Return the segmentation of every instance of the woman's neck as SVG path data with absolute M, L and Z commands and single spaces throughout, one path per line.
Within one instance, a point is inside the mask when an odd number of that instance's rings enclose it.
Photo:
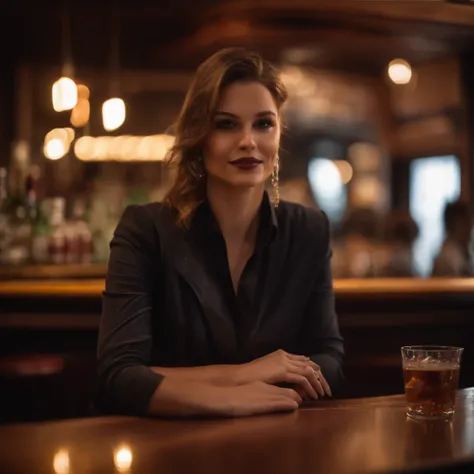
M 250 240 L 254 241 L 256 237 L 258 226 L 258 219 L 259 211 L 263 198 L 264 190 L 264 186 L 257 186 L 245 188 L 239 188 L 231 187 L 227 185 L 213 182 L 207 184 L 207 198 L 211 208 L 217 220 L 224 238 L 226 242 L 241 242 Z

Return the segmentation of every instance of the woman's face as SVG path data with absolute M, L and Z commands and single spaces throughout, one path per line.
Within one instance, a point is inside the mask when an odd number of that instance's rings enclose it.
M 279 147 L 280 137 L 280 119 L 276 104 L 269 90 L 258 82 L 238 82 L 228 86 L 221 95 L 213 121 L 212 129 L 205 142 L 203 158 L 208 181 L 208 185 L 216 181 L 237 187 L 250 187 L 263 185 L 273 171 Z

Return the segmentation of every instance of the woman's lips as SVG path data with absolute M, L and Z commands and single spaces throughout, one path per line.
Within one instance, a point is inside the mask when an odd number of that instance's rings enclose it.
M 231 161 L 230 164 L 240 169 L 245 170 L 250 170 L 255 168 L 259 165 L 262 164 L 262 161 L 252 157 L 247 157 L 249 158 L 241 158 Z

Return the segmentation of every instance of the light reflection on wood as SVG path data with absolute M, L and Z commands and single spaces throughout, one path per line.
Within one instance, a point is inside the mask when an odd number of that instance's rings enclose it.
M 441 278 L 423 280 L 406 278 L 395 279 L 391 278 L 380 278 L 376 279 L 339 279 L 334 281 L 334 285 L 336 296 L 356 295 L 401 295 L 408 294 L 412 295 L 439 294 L 474 294 L 474 278 L 457 279 Z M 67 279 L 33 280 L 5 280 L 0 282 L 0 297 L 29 296 L 44 296 L 73 297 L 82 296 L 94 298 L 101 297 L 104 286 L 104 278 L 88 279 L 80 280 Z

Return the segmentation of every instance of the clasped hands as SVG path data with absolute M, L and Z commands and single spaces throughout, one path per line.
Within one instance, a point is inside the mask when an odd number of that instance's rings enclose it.
M 282 350 L 278 350 L 265 356 L 241 365 L 220 365 L 204 367 L 167 369 L 162 367 L 154 369 L 165 377 L 151 402 L 151 411 L 155 413 L 190 414 L 207 414 L 225 416 L 245 416 L 280 411 L 295 411 L 305 399 L 317 399 L 326 395 L 332 396 L 330 388 L 319 366 L 305 356 L 290 354 Z
M 300 355 L 296 355 L 288 353 L 281 349 L 243 365 L 236 367 L 236 380 L 237 384 L 245 384 L 255 382 L 264 382 L 271 385 L 284 386 L 294 389 L 303 400 L 308 399 L 317 399 L 326 395 L 332 396 L 331 390 L 329 385 L 321 371 L 320 367 L 308 357 Z

